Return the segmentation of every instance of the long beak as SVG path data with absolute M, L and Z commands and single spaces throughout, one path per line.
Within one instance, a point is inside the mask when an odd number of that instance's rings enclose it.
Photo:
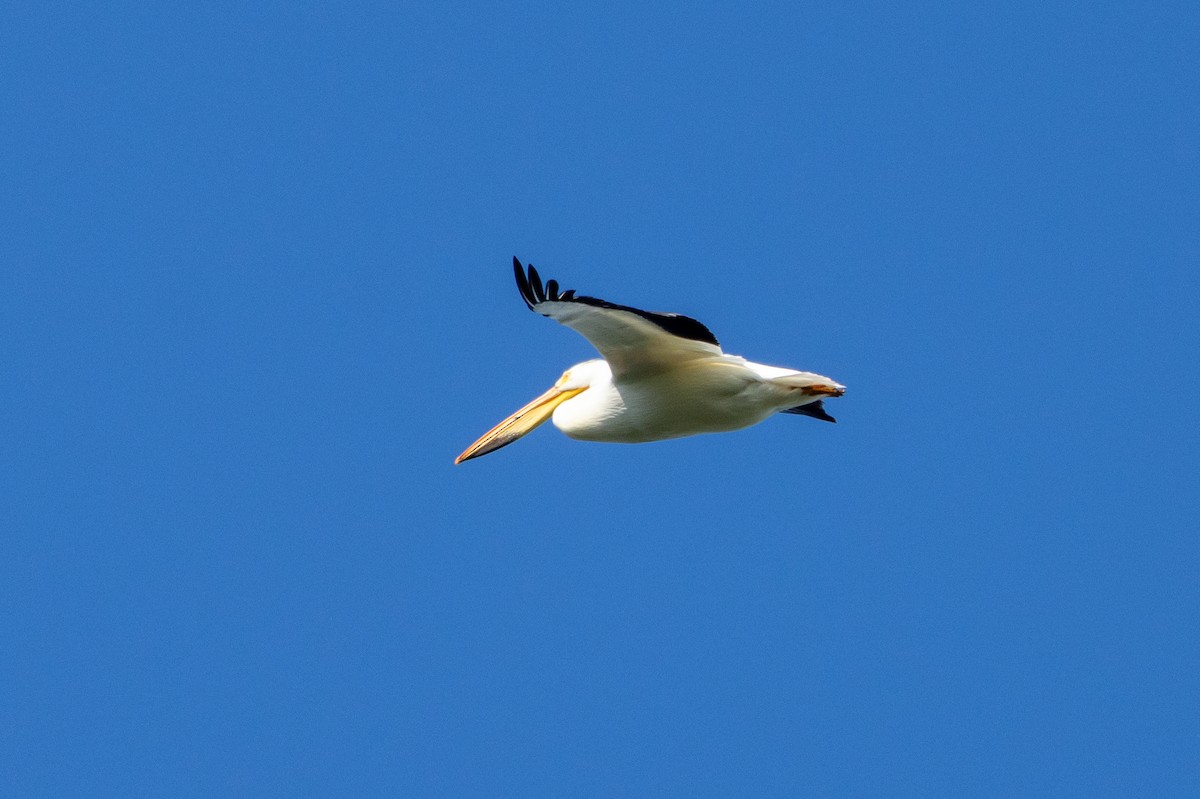
M 455 459 L 455 464 L 493 452 L 521 438 L 548 420 L 558 405 L 583 391 L 586 387 L 563 390 L 554 387 L 532 401 L 502 421 L 482 436 Z

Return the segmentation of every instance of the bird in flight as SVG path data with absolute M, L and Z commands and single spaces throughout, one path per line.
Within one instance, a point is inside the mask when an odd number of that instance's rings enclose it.
M 549 419 L 568 437 L 587 441 L 641 443 L 705 433 L 732 431 L 756 424 L 777 413 L 799 414 L 834 423 L 835 419 L 824 410 L 823 398 L 843 396 L 845 388 L 830 378 L 814 373 L 760 364 L 723 352 L 715 336 L 701 322 L 683 315 L 642 310 L 560 290 L 556 280 L 543 281 L 532 264 L 527 269 L 514 256 L 513 267 L 519 292 L 528 308 L 565 325 L 584 336 L 603 357 L 575 365 L 562 374 L 553 387 L 496 425 L 456 458 L 455 464 L 493 452 L 519 439 Z

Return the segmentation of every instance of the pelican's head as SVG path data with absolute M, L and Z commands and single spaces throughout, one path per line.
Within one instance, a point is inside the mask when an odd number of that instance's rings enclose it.
M 611 378 L 611 370 L 607 362 L 602 359 L 593 359 L 573 366 L 563 373 L 555 385 L 558 389 L 563 391 L 582 390 L 596 385 L 602 380 Z
M 519 439 L 547 421 L 559 405 L 586 390 L 601 376 L 608 373 L 608 365 L 603 360 L 598 359 L 575 365 L 567 370 L 550 389 L 502 421 L 482 436 L 455 459 L 455 464 L 490 453 Z

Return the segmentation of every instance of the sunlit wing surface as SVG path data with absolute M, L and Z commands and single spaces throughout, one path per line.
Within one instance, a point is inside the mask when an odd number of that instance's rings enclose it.
M 679 314 L 646 311 L 587 296 L 575 296 L 574 290 L 560 291 L 556 280 L 543 284 L 537 270 L 530 264 L 527 274 L 518 259 L 513 258 L 514 274 L 522 297 L 531 310 L 560 322 L 584 336 L 608 363 L 615 377 L 671 366 L 689 360 L 723 355 L 717 339 L 709 329 L 697 320 Z

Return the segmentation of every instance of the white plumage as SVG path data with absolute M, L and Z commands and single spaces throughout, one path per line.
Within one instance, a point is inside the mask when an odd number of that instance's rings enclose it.
M 492 452 L 530 432 L 552 415 L 554 425 L 571 438 L 593 441 L 638 443 L 705 433 L 730 431 L 753 425 L 780 411 L 834 421 L 823 409 L 822 397 L 843 395 L 844 387 L 829 378 L 813 373 L 758 364 L 723 352 L 712 333 L 698 321 L 676 314 L 650 312 L 589 297 L 576 297 L 573 291 L 559 292 L 557 281 L 549 280 L 544 286 L 534 266 L 525 269 L 514 257 L 514 270 L 519 290 L 529 308 L 574 329 L 590 341 L 603 357 L 570 367 L 552 388 L 500 423 L 458 456 L 457 463 Z

